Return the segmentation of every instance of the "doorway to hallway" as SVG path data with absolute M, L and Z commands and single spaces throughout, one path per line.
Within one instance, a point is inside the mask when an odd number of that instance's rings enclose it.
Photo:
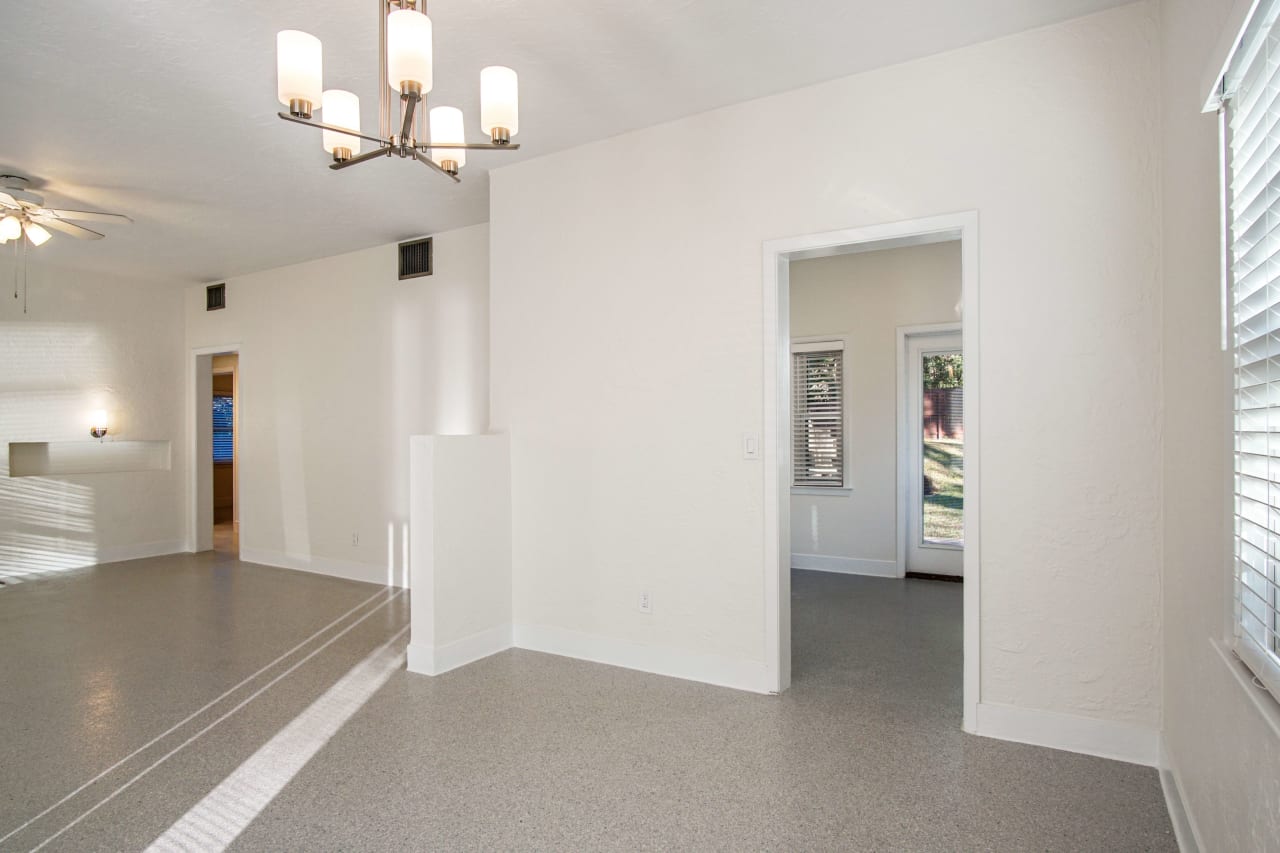
M 211 361 L 211 399 L 210 412 L 212 481 L 213 495 L 212 504 L 213 550 L 235 556 L 239 554 L 238 448 L 238 382 L 239 360 L 237 353 L 212 356 Z
M 821 510 L 798 513 L 793 505 L 797 483 L 794 408 L 797 390 L 794 338 L 820 332 L 793 328 L 791 298 L 793 262 L 948 242 L 959 245 L 960 291 L 951 320 L 964 322 L 958 364 L 952 359 L 928 365 L 932 368 L 959 367 L 963 370 L 959 418 L 964 436 L 942 434 L 931 441 L 932 460 L 926 457 L 923 435 L 918 443 L 920 546 L 936 546 L 961 563 L 964 585 L 944 584 L 959 594 L 962 602 L 962 728 L 975 732 L 979 692 L 980 509 L 979 369 L 978 214 L 968 212 L 767 241 L 763 246 L 766 368 L 764 373 L 765 431 L 762 444 L 770 462 L 764 471 L 766 561 L 765 582 L 767 673 L 778 692 L 789 688 L 792 676 L 792 568 L 796 534 L 801 537 L 816 514 L 821 525 Z M 810 466 L 810 480 L 835 481 L 856 496 L 863 482 L 856 461 L 851 469 L 846 463 L 849 455 L 837 455 L 829 449 L 837 430 L 819 418 L 805 428 L 806 444 L 819 464 Z M 894 556 L 875 556 L 873 568 L 884 578 L 904 578 L 906 569 L 905 532 L 909 528 L 908 473 L 897 473 L 897 501 L 891 501 L 887 526 L 892 530 Z M 809 374 L 828 384 L 837 371 L 855 370 L 859 360 L 847 358 L 850 346 L 831 348 L 847 355 L 815 358 Z M 890 451 L 868 454 L 872 461 L 888 459 L 889 466 L 907 466 L 909 457 L 899 453 L 890 427 Z M 937 499 L 925 504 L 924 472 L 939 463 Z M 888 360 L 892 387 L 895 337 L 892 325 L 877 351 Z M 810 395 L 816 411 L 832 401 L 820 387 Z M 876 401 L 898 415 L 893 387 Z M 859 439 L 855 420 L 847 445 L 856 456 Z M 923 536 L 926 516 L 930 521 L 930 543 Z M 919 394 L 947 387 L 926 388 L 922 379 Z M 880 564 L 891 560 L 894 571 Z M 954 355 L 951 349 L 933 355 Z M 835 502 L 836 491 L 826 501 Z
M 187 550 L 193 552 L 213 550 L 238 557 L 243 533 L 240 484 L 241 474 L 242 354 L 238 344 L 194 348 L 189 351 L 187 365 L 187 457 L 190 461 L 187 504 Z

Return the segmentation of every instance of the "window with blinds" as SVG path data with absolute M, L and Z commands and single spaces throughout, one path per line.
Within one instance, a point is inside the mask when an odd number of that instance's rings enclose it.
M 844 437 L 844 353 L 842 340 L 793 344 L 792 415 L 793 486 L 843 487 L 845 458 Z
M 215 395 L 213 399 L 212 410 L 212 438 L 213 462 L 233 462 L 234 450 L 234 407 L 233 396 Z
M 1224 80 L 1229 164 L 1227 183 L 1230 277 L 1229 317 L 1234 370 L 1234 628 L 1236 652 L 1270 690 L 1280 697 L 1280 141 L 1280 37 L 1275 22 L 1276 3 L 1267 14 L 1259 14 L 1248 28 Z

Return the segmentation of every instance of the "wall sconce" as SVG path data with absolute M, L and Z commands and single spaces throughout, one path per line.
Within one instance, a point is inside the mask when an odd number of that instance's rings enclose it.
M 107 413 L 103 410 L 95 410 L 91 415 L 90 432 L 91 436 L 100 440 L 108 433 Z

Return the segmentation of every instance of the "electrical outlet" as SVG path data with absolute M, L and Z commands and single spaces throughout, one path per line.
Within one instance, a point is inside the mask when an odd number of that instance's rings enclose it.
M 638 606 L 640 611 L 646 613 L 652 613 L 652 601 L 650 592 L 646 590 L 640 592 Z
M 359 545 L 359 536 L 358 532 L 353 532 L 351 538 L 351 544 L 353 547 Z

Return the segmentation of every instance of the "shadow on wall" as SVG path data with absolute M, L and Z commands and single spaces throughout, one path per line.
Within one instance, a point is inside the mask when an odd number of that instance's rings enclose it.
M 10 479 L 8 475 L 8 452 L 6 443 L 0 466 L 0 580 L 8 584 L 90 566 L 98 561 L 95 531 L 94 493 L 91 487 L 48 478 L 30 477 Z
M 99 333 L 88 325 L 18 321 L 0 323 L 0 580 L 7 584 L 93 565 L 99 560 L 93 488 L 88 485 L 45 477 L 9 478 L 8 447 L 9 441 L 87 440 L 87 415 L 94 409 L 109 408 L 111 393 L 105 381 L 112 367 L 103 355 Z

